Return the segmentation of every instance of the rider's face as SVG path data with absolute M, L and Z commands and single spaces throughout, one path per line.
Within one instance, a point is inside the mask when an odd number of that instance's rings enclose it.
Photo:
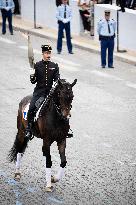
M 47 51 L 43 52 L 43 58 L 45 61 L 49 61 L 51 57 L 51 52 L 50 51 Z

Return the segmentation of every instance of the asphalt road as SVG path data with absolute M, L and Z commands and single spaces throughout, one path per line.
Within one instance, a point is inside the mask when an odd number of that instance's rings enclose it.
M 53 48 L 52 60 L 58 63 L 60 67 L 61 78 L 65 78 L 71 83 L 76 77 L 78 81 L 74 88 L 74 96 L 71 121 L 70 119 L 71 127 L 74 132 L 74 138 L 67 140 L 67 144 L 66 153 L 68 162 L 65 171 L 65 177 L 57 184 L 55 184 L 55 189 L 53 193 L 47 193 L 44 191 L 45 185 L 45 160 L 42 154 L 42 140 L 35 138 L 30 142 L 22 161 L 22 177 L 20 182 L 15 182 L 13 178 L 15 169 L 15 164 L 10 164 L 7 160 L 7 155 L 9 150 L 13 144 L 17 130 L 16 125 L 16 120 L 18 105 L 21 99 L 28 94 L 32 93 L 34 87 L 29 80 L 29 66 L 27 56 L 27 41 L 18 31 L 13 37 L 8 34 L 4 36 L 0 35 L 0 204 L 5 205 L 46 205 L 55 205 L 59 204 L 68 205 L 136 205 L 136 102 L 136 67 L 116 60 L 114 64 L 115 69 L 102 69 L 100 66 L 100 55 L 94 54 L 77 49 L 73 49 L 75 55 L 68 55 L 65 45 L 61 55 L 56 54 L 56 42 L 32 36 L 32 41 L 35 53 L 35 61 L 41 60 L 41 44 L 51 44 Z M 58 170 L 60 162 L 59 153 L 55 142 L 51 148 L 52 159 L 53 163 L 52 169 L 54 174 Z

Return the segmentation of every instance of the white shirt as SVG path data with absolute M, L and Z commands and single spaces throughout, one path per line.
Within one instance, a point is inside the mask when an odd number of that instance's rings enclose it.
M 7 0 L 8 6 L 6 6 L 6 0 L 0 0 L 0 9 L 6 9 L 7 11 L 14 8 L 15 6 L 13 0 Z
M 105 19 L 103 19 L 98 22 L 97 31 L 99 35 L 106 36 L 113 36 L 115 34 L 116 28 L 116 22 L 112 19 L 110 19 L 107 23 L 107 20 Z M 108 25 L 109 23 L 110 31 L 109 33 Z
M 65 23 L 67 23 L 71 21 L 72 17 L 72 11 L 69 5 L 66 5 L 66 14 L 66 18 L 64 18 L 65 6 L 64 4 L 61 4 L 61 5 L 57 7 L 57 10 L 56 17 L 58 20 L 63 22 L 65 19 Z

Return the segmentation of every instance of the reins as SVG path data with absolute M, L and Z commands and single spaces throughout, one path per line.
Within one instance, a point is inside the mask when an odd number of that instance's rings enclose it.
M 52 100 L 52 103 L 56 111 L 60 118 L 61 119 L 65 121 L 69 121 L 67 120 L 69 119 L 62 114 L 60 106 L 56 105 L 55 101 L 53 99 L 53 95 L 56 88 L 57 87 L 53 88 L 52 88 L 49 93 L 49 94 L 43 102 L 41 106 L 40 112 L 39 113 L 39 117 L 40 117 L 44 116 L 42 114 L 45 109 L 49 104 L 50 100 Z
M 64 120 L 64 121 L 68 121 L 68 118 L 64 116 L 63 115 L 59 106 L 57 106 L 53 100 L 52 98 L 52 102 L 54 106 L 56 111 L 60 118 Z

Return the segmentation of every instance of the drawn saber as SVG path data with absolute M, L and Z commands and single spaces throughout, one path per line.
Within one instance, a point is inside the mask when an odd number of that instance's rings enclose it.
M 30 75 L 34 75 L 35 71 L 34 66 L 34 54 L 32 45 L 30 37 L 30 35 L 28 32 L 27 34 L 20 31 L 21 35 L 28 40 L 28 57 L 30 68 Z
M 28 36 L 28 56 L 30 67 L 30 68 L 34 69 L 34 54 L 31 42 L 29 33 Z

